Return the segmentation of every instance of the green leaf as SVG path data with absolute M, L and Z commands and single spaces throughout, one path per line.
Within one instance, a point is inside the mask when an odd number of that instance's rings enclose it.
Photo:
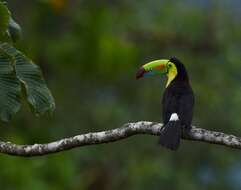
M 20 25 L 16 22 L 15 21 L 11 16 L 10 19 L 8 28 L 8 32 L 13 42 L 15 42 L 21 38 L 21 29 Z
M 21 89 L 21 85 L 19 81 L 16 77 L 16 75 L 11 63 L 13 62 L 12 58 L 0 49 L 0 119 L 4 121 L 9 121 L 14 114 L 20 109 L 21 105 L 20 101 Z
M 19 51 L 9 44 L 5 43 L 4 42 L 1 46 L 8 54 L 8 55 L 12 56 L 15 61 L 14 67 L 15 69 L 16 75 L 19 80 L 23 85 L 26 93 L 28 102 L 33 109 L 36 115 L 42 114 L 46 112 L 52 112 L 55 108 L 55 103 L 52 95 L 46 84 L 41 71 L 39 67 L 35 64 L 28 58 Z
M 0 2 L 0 34 L 3 35 L 7 30 L 9 23 L 10 17 L 10 13 L 8 9 L 4 4 L 3 2 Z

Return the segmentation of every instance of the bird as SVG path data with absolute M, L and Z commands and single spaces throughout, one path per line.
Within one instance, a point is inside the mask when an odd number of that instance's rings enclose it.
M 189 79 L 187 71 L 183 63 L 179 59 L 175 57 L 171 57 L 170 59 L 161 59 L 152 61 L 147 63 L 140 67 L 136 74 L 136 79 L 145 78 L 152 76 L 158 76 L 165 75 L 167 76 L 167 80 L 164 92 L 162 99 L 162 110 L 163 126 L 160 133 L 159 144 L 164 147 L 171 150 L 176 150 L 179 148 L 182 131 L 182 129 L 186 130 L 188 133 L 191 129 L 191 125 L 193 116 L 194 101 L 194 95 Z

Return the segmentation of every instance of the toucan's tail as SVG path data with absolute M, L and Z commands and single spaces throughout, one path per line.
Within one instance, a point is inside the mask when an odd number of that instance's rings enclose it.
M 182 128 L 181 127 L 181 123 L 178 119 L 176 120 L 171 120 L 170 118 L 170 120 L 163 128 L 161 132 L 159 143 L 161 145 L 169 149 L 173 150 L 177 150 L 180 144 L 181 132 Z

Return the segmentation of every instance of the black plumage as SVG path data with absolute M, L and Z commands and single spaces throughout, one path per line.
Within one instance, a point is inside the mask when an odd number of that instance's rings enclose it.
M 179 147 L 181 135 L 181 128 L 184 127 L 190 131 L 193 114 L 194 100 L 194 95 L 191 87 L 189 83 L 189 80 L 187 72 L 183 64 L 176 58 L 170 58 L 170 62 L 174 63 L 177 69 L 177 75 L 173 80 L 167 87 L 164 92 L 162 100 L 162 113 L 164 125 L 163 129 L 161 134 L 159 143 L 164 146 L 170 149 L 175 150 Z M 170 118 L 173 113 L 177 113 L 179 120 L 177 121 L 170 121 Z

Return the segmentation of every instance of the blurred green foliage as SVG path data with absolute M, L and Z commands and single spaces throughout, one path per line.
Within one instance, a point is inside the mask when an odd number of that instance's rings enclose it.
M 57 107 L 53 117 L 35 118 L 28 112 L 27 107 L 9 124 L 2 124 L 1 133 L 1 140 L 19 143 L 42 143 L 81 133 L 119 127 L 126 122 L 144 120 L 161 121 L 160 100 L 164 87 L 164 80 L 156 78 L 139 81 L 134 80 L 136 69 L 147 61 L 160 58 L 168 58 L 174 55 L 181 59 L 187 67 L 196 98 L 194 125 L 209 129 L 240 135 L 241 114 L 241 45 L 241 3 L 237 1 L 215 1 L 201 0 L 169 1 L 165 0 L 159 1 L 149 0 L 137 1 L 123 0 L 125 1 L 49 0 L 21 1 L 9 0 L 8 4 L 18 23 L 24 28 L 23 39 L 17 46 L 40 65 L 56 100 Z M 161 189 L 189 190 L 196 189 L 241 189 L 241 155 L 239 151 L 215 145 L 187 141 L 183 141 L 179 152 L 173 152 L 157 147 L 157 137 L 140 135 L 115 143 L 86 147 L 43 157 L 25 159 L 1 155 L 0 168 L 0 189 L 36 190 L 40 189 L 53 190 L 68 189 L 72 190 L 87 189 L 128 189 L 132 190 Z
M 43 114 L 47 112 L 51 112 L 55 109 L 55 105 L 54 100 L 45 82 L 41 72 L 40 68 L 35 64 L 27 57 L 20 51 L 15 48 L 12 43 L 20 39 L 21 33 L 21 29 L 18 23 L 14 21 L 10 12 L 5 1 L 0 1 L 0 65 L 1 69 L 0 76 L 0 92 L 1 96 L 0 101 L 0 119 L 6 122 L 10 120 L 14 114 L 18 112 L 21 106 L 22 96 L 26 99 L 33 111 L 37 115 Z

